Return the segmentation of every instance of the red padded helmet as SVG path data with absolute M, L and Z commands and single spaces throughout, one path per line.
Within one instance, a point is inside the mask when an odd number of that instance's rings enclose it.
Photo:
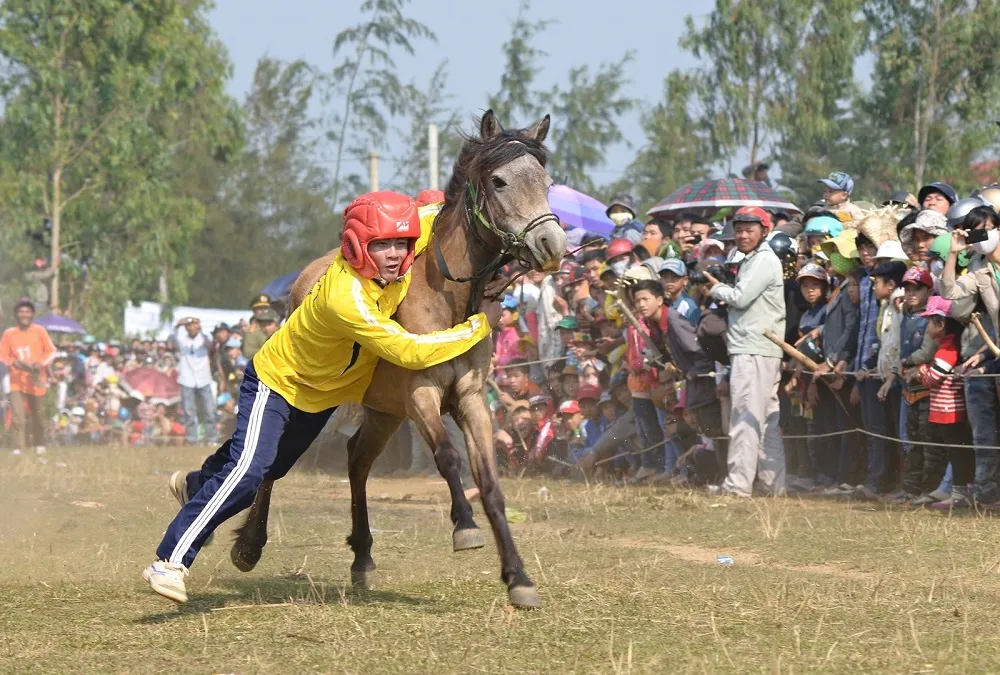
M 445 195 L 441 190 L 425 189 L 418 194 L 416 198 L 416 204 L 418 208 L 431 204 L 445 201 Z
M 606 258 L 609 260 L 622 255 L 631 254 L 634 248 L 634 244 L 629 240 L 622 238 L 617 238 L 611 240 L 607 247 Z
M 406 238 L 411 240 L 408 253 L 400 267 L 400 277 L 407 272 L 413 261 L 415 243 L 421 233 L 420 222 L 415 201 L 408 196 L 388 191 L 382 191 L 365 194 L 355 199 L 344 211 L 344 227 L 342 241 L 342 252 L 345 259 L 363 278 L 374 279 L 379 272 L 368 252 L 368 245 L 375 240 Z

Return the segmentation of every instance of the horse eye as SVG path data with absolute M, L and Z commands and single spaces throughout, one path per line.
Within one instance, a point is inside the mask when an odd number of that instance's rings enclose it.
M 493 176 L 491 179 L 493 187 L 496 189 L 501 189 L 506 187 L 507 183 L 501 178 L 497 176 Z

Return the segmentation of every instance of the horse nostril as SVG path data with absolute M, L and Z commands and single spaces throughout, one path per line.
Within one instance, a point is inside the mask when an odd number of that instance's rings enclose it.
M 558 256 L 561 253 L 556 250 L 556 246 L 551 237 L 544 235 L 539 238 L 538 244 L 540 252 L 546 255 L 547 260 Z

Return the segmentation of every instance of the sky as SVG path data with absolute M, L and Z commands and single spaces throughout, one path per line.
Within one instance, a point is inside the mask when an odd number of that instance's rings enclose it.
M 684 17 L 695 8 L 702 13 L 711 5 L 672 0 L 534 0 L 531 16 L 557 20 L 538 38 L 538 46 L 548 53 L 536 86 L 546 89 L 563 81 L 571 67 L 586 64 L 595 69 L 601 62 L 619 60 L 628 49 L 636 53 L 627 71 L 630 82 L 626 91 L 649 108 L 662 98 L 664 78 L 674 68 L 688 69 L 696 64 L 694 58 L 676 45 L 684 29 Z M 469 118 L 482 112 L 489 94 L 498 88 L 504 62 L 501 50 L 519 6 L 516 2 L 459 2 L 444 0 L 413 0 L 406 6 L 406 15 L 421 20 L 437 34 L 437 43 L 426 41 L 415 44 L 416 56 L 397 55 L 396 61 L 402 81 L 426 82 L 441 60 L 448 60 L 448 88 L 458 111 L 467 111 Z M 209 19 L 229 51 L 234 70 L 229 92 L 242 101 L 249 88 L 258 58 L 265 55 L 283 60 L 303 59 L 319 69 L 328 70 L 333 67 L 332 39 L 341 29 L 361 22 L 360 0 L 319 1 L 313 0 L 219 0 Z M 624 118 L 621 130 L 634 147 L 622 145 L 607 153 L 605 165 L 593 173 L 596 183 L 608 183 L 619 176 L 643 141 L 638 110 Z M 401 150 L 389 148 L 389 156 L 402 154 Z M 534 120 L 514 120 L 524 127 Z

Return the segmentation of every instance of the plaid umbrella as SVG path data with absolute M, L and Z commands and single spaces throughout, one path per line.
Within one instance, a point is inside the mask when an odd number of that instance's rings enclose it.
M 149 367 L 139 367 L 124 373 L 119 382 L 120 386 L 132 397 L 142 401 L 148 401 L 154 404 L 172 405 L 180 401 L 180 388 L 175 379 L 161 372 Z
M 778 210 L 790 212 L 801 212 L 796 206 L 781 197 L 768 186 L 761 182 L 735 178 L 700 180 L 681 187 L 659 202 L 648 211 L 648 215 L 676 211 L 714 209 L 729 207 L 755 206 L 770 210 Z

